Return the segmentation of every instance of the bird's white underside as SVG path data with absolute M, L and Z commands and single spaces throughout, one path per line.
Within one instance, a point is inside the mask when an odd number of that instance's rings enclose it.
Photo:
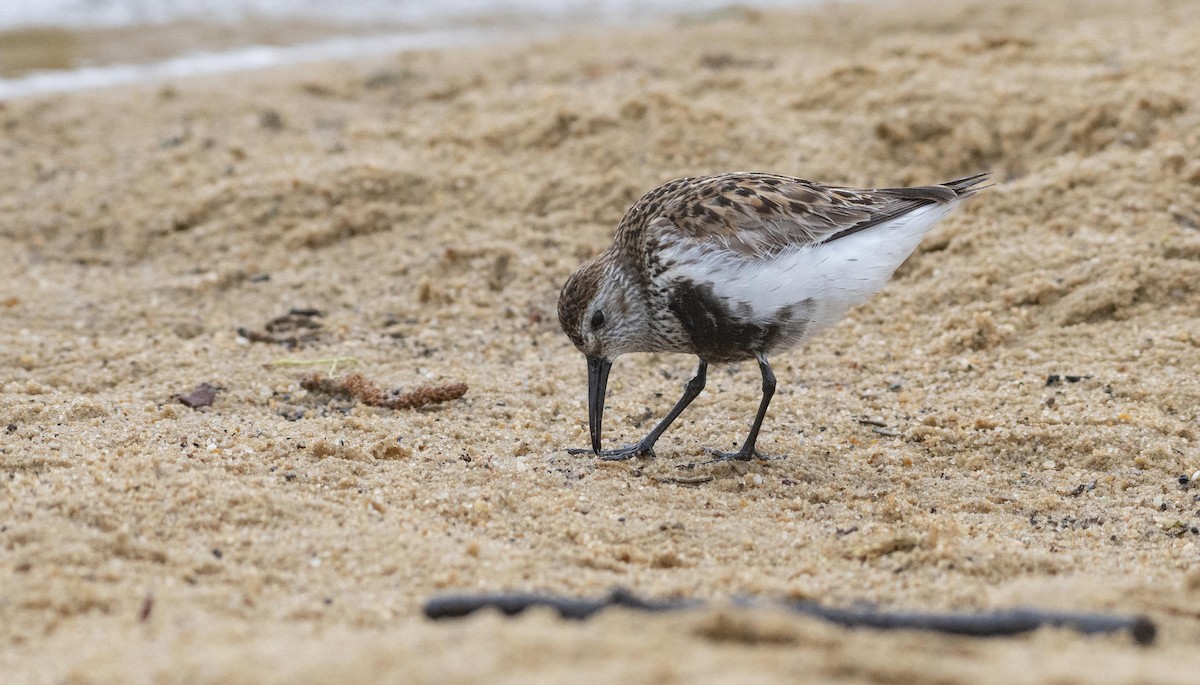
M 728 302 L 731 311 L 748 314 L 752 322 L 770 323 L 784 307 L 803 307 L 810 318 L 805 337 L 838 322 L 851 307 L 862 303 L 881 290 L 894 272 L 915 249 L 926 233 L 958 203 L 926 205 L 893 220 L 836 240 L 784 251 L 768 259 L 755 259 L 724 250 L 713 250 L 697 243 L 681 243 L 663 252 L 664 261 L 675 264 L 661 276 L 666 281 L 683 278 L 701 285 L 711 284 L 714 294 Z

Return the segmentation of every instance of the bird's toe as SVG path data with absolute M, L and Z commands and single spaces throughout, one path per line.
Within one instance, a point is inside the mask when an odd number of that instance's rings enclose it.
M 652 446 L 637 443 L 620 448 L 603 451 L 600 455 L 600 459 L 608 461 L 619 461 L 629 459 L 636 456 L 652 458 L 656 456 Z
M 775 461 L 782 460 L 784 456 L 767 456 L 759 452 L 757 448 L 753 448 L 749 450 L 742 449 L 735 452 L 726 452 L 717 450 L 713 448 L 705 448 L 704 450 L 715 457 L 707 463 L 714 463 L 724 461 L 749 461 L 755 458 L 762 461 Z

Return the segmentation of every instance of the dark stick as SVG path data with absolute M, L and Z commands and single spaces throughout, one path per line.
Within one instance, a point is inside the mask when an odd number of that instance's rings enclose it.
M 791 602 L 782 604 L 787 609 L 848 628 L 899 629 L 922 630 L 978 637 L 1009 636 L 1032 631 L 1045 626 L 1067 628 L 1084 634 L 1129 632 L 1138 645 L 1150 645 L 1154 640 L 1158 628 L 1149 618 L 1142 616 L 1129 617 L 1087 613 L 1059 612 L 1022 608 L 982 613 L 932 613 L 884 612 L 869 608 L 847 609 L 824 607 L 812 602 Z M 683 599 L 659 601 L 645 600 L 619 588 L 605 598 L 594 600 L 535 594 L 451 595 L 432 598 L 424 607 L 425 615 L 432 619 L 461 617 L 486 608 L 498 609 L 506 615 L 516 615 L 531 607 L 542 606 L 552 608 L 566 619 L 585 619 L 602 609 L 614 606 L 653 612 L 698 608 L 703 602 Z
M 643 600 L 622 589 L 615 589 L 605 598 L 593 600 L 527 593 L 481 595 L 446 595 L 429 600 L 424 607 L 425 616 L 434 619 L 462 617 L 485 608 L 496 609 L 509 616 L 516 615 L 531 607 L 549 607 L 558 612 L 561 617 L 569 619 L 584 619 L 605 608 L 614 606 L 653 612 L 658 612 L 698 607 L 702 604 L 693 600 L 671 600 L 661 601 Z
M 1107 633 L 1129 631 L 1136 642 L 1141 645 L 1152 644 L 1156 634 L 1156 626 L 1149 618 L 1142 616 L 1130 617 L 1088 613 L 1047 611 L 1028 608 L 1020 608 L 973 614 L 906 612 L 889 613 L 870 609 L 846 609 L 823 607 L 811 602 L 797 602 L 785 605 L 791 610 L 846 627 L 860 627 L 880 629 L 913 629 L 981 637 L 1009 636 L 1032 631 L 1045 626 L 1067 628 L 1084 634 Z

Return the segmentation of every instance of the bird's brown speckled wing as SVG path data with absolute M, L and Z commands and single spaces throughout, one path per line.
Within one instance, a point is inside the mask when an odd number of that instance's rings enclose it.
M 641 233 L 641 227 L 653 226 L 652 231 L 677 231 L 680 237 L 713 242 L 748 256 L 769 256 L 783 249 L 834 240 L 895 218 L 928 204 L 953 202 L 973 194 L 989 175 L 980 174 L 933 186 L 863 190 L 830 186 L 791 177 L 757 173 L 733 173 L 717 176 L 682 179 L 670 182 L 648 194 L 631 209 L 622 223 L 623 227 Z

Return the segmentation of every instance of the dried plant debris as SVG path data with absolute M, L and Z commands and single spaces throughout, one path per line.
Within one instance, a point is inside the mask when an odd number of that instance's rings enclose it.
M 979 637 L 1012 636 L 1045 627 L 1067 628 L 1085 634 L 1128 632 L 1138 645 L 1152 645 L 1157 633 L 1156 623 L 1144 616 L 1117 616 L 1102 614 L 1050 611 L 1020 608 L 980 613 L 891 612 L 870 608 L 847 609 L 823 606 L 811 601 L 780 602 L 782 608 L 848 628 L 895 629 L 920 630 Z M 531 607 L 550 607 L 564 618 L 582 620 L 608 607 L 616 607 L 653 612 L 693 609 L 703 606 L 701 601 L 681 598 L 662 601 L 642 599 L 624 589 L 616 589 L 607 596 L 596 600 L 536 594 L 446 595 L 434 598 L 425 603 L 424 614 L 431 619 L 462 617 L 486 608 L 496 609 L 509 616 L 516 615 Z M 737 604 L 752 608 L 763 603 L 743 598 Z
M 262 331 L 256 331 L 241 327 L 237 330 L 238 334 L 249 341 L 279 344 L 292 348 L 317 340 L 320 336 L 323 325 L 315 319 L 324 316 L 320 310 L 308 308 L 293 308 L 286 314 L 275 318 L 267 323 Z
M 212 405 L 215 399 L 217 392 L 217 387 L 205 382 L 197 385 L 194 389 L 187 393 L 177 395 L 176 400 L 189 408 L 196 409 Z
M 1083 380 L 1087 380 L 1093 377 L 1090 375 L 1072 375 L 1050 374 L 1047 377 L 1045 385 L 1050 386 L 1058 385 L 1065 380 L 1068 383 L 1077 383 Z
M 301 379 L 301 387 L 309 391 L 340 397 L 351 396 L 366 405 L 391 409 L 415 409 L 429 405 L 447 402 L 460 398 L 466 393 L 468 386 L 462 383 L 457 383 L 433 386 L 421 386 L 412 391 L 400 393 L 383 391 L 374 383 L 360 374 L 352 374 L 336 378 L 310 373 Z

